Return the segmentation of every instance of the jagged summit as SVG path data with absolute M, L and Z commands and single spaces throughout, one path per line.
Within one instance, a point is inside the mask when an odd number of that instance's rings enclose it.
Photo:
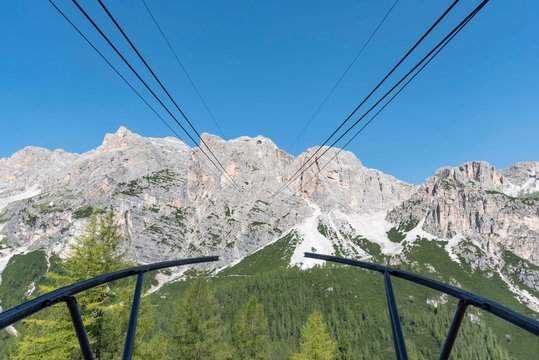
M 132 132 L 124 126 L 120 126 L 116 132 L 112 134 L 109 133 L 105 135 L 105 137 L 101 146 L 103 148 L 109 148 L 124 147 L 129 145 L 134 141 L 141 139 L 141 136 Z
M 122 125 L 122 126 L 119 127 L 115 133 L 116 136 L 124 137 L 134 135 L 129 129 Z
M 217 135 L 205 132 L 202 132 L 201 135 L 201 139 L 205 141 L 207 143 L 216 143 L 225 142 L 227 141 L 223 139 Z
M 539 192 L 539 162 L 531 161 L 524 161 L 512 165 L 506 168 L 501 170 L 501 172 L 505 178 L 509 180 L 510 184 L 515 186 L 509 186 L 506 192 L 510 195 L 517 196 L 520 194 Z
M 244 142 L 255 142 L 258 144 L 269 144 L 274 146 L 277 147 L 272 140 L 268 138 L 261 135 L 258 135 L 253 137 L 249 136 L 241 136 L 237 138 L 229 140 L 231 141 Z
M 469 181 L 477 182 L 488 187 L 496 187 L 500 186 L 503 180 L 501 180 L 502 176 L 496 169 L 496 168 L 485 161 L 470 161 L 454 167 L 445 167 L 438 169 L 432 177 L 437 178 L 441 178 L 464 182 Z
M 289 250 L 291 266 L 311 267 L 317 262 L 303 262 L 302 252 L 316 250 L 335 254 L 344 253 L 368 259 L 374 248 L 398 262 L 408 243 L 413 244 L 417 238 L 444 240 L 444 247 L 453 260 L 470 257 L 468 250 L 471 244 L 481 250 L 486 259 L 476 260 L 483 264 L 486 260 L 495 267 L 503 263 L 502 255 L 508 251 L 531 263 L 539 264 L 539 207 L 537 178 L 538 162 L 522 162 L 499 171 L 486 162 L 473 161 L 458 166 L 442 168 L 420 185 L 407 184 L 377 170 L 365 168 L 352 152 L 344 151 L 319 173 L 326 161 L 319 161 L 294 182 L 286 183 L 316 148 L 312 148 L 295 157 L 279 149 L 271 140 L 261 136 L 250 137 L 244 136 L 226 141 L 209 133 L 202 135 L 240 189 L 241 193 L 203 157 L 198 147 L 192 148 L 175 138 L 146 138 L 121 127 L 114 133 L 106 135 L 102 146 L 81 155 L 30 147 L 0 161 L 0 238 L 11 251 L 0 251 L 0 264 L 15 253 L 39 248 L 51 253 L 62 253 L 70 242 L 82 229 L 93 209 L 112 209 L 116 213 L 125 237 L 124 248 L 130 258 L 138 262 L 153 262 L 168 259 L 219 253 L 222 266 L 236 262 L 255 251 L 284 237 L 296 239 Z M 539 273 L 521 273 L 526 283 L 539 288 Z M 327 155 L 333 156 L 339 149 L 330 149 Z
M 530 206 L 537 191 L 537 162 L 523 162 L 499 171 L 486 162 L 474 161 L 453 167 L 441 168 L 422 185 L 410 185 L 382 172 L 364 167 L 352 152 L 344 151 L 319 174 L 326 161 L 320 161 L 287 187 L 276 198 L 272 197 L 317 148 L 311 148 L 295 158 L 282 151 L 269 138 L 244 136 L 227 141 L 206 132 L 203 136 L 234 180 L 243 190 L 241 197 L 227 179 L 193 153 L 198 150 L 172 138 L 145 138 L 122 126 L 115 133 L 106 135 L 102 146 L 83 154 L 76 154 L 29 147 L 0 162 L 0 197 L 11 217 L 3 226 L 2 232 L 11 234 L 9 241 L 46 245 L 63 241 L 71 233 L 55 228 L 44 231 L 28 227 L 19 214 L 30 204 L 19 201 L 28 195 L 45 194 L 56 203 L 64 203 L 71 212 L 85 206 L 116 209 L 122 215 L 122 223 L 132 243 L 140 247 L 129 247 L 130 256 L 139 260 L 150 261 L 173 257 L 175 253 L 153 249 L 147 244 L 148 238 L 158 237 L 159 233 L 149 233 L 152 224 L 166 223 L 175 209 L 188 209 L 184 216 L 199 233 L 180 232 L 182 241 L 197 247 L 209 237 L 218 236 L 224 252 L 224 261 L 231 261 L 272 240 L 280 232 L 284 232 L 311 216 L 315 205 L 323 213 L 334 211 L 355 216 L 368 216 L 397 225 L 402 222 L 413 221 L 421 224 L 423 230 L 445 239 L 451 239 L 457 236 L 474 238 L 496 252 L 497 244 L 511 245 L 520 256 L 539 263 L 539 207 Z M 70 227 L 73 219 L 68 210 L 50 214 L 58 226 Z M 375 237 L 383 237 L 384 231 L 364 230 Z M 327 156 L 332 157 L 339 150 L 329 149 Z M 226 245 L 231 236 L 235 245 Z M 524 200 L 512 200 L 516 196 L 522 196 Z M 249 223 L 253 221 L 258 224 L 254 229 Z M 524 244 L 522 238 L 532 239 Z M 154 216 L 150 209 L 158 209 Z

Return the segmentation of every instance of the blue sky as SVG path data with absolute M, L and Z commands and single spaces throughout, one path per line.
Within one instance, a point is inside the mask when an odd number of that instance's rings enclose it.
M 289 146 L 337 79 L 394 1 L 192 1 L 146 0 L 150 6 L 228 138 L 246 135 L 265 135 L 285 150 L 294 154 L 321 143 L 452 1 L 401 0 L 332 97 L 295 147 Z M 536 16 L 539 11 L 539 2 L 532 0 L 516 1 L 492 1 L 429 66 L 349 147 L 364 164 L 410 182 L 421 182 L 438 168 L 471 160 L 485 160 L 500 168 L 522 160 L 539 160 L 539 31 Z M 32 145 L 83 153 L 98 146 L 106 132 L 114 132 L 121 124 L 144 136 L 169 136 L 169 132 L 131 91 L 55 11 L 46 1 L 21 0 L 1 3 L 0 19 L 0 157 L 8 156 L 25 146 Z M 200 131 L 219 133 L 158 33 L 139 0 L 106 0 L 109 7 Z M 126 70 L 76 11 L 70 1 L 55 0 L 126 75 Z M 479 1 L 464 1 L 420 50 L 421 55 Z M 123 50 L 127 48 L 93 0 L 80 1 Z M 130 55 L 139 70 L 143 67 Z

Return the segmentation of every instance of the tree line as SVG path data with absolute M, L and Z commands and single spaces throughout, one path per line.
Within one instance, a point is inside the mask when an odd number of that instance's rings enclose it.
M 271 359 L 269 322 L 263 307 L 253 295 L 236 313 L 233 326 L 229 329 L 223 326 L 219 301 L 215 296 L 206 278 L 200 277 L 192 282 L 185 295 L 176 305 L 175 321 L 171 331 L 166 333 L 155 327 L 153 319 L 155 310 L 148 298 L 143 298 L 139 316 L 134 359 Z M 54 272 L 47 272 L 45 283 L 39 287 L 39 295 L 72 283 L 130 266 L 119 249 L 121 237 L 113 213 L 100 218 L 94 214 L 84 232 L 71 247 L 70 254 Z M 126 279 L 115 283 L 91 289 L 78 296 L 78 301 L 91 345 L 96 359 L 116 359 L 121 354 L 129 313 L 130 297 L 134 288 Z M 57 304 L 24 321 L 9 357 L 13 359 L 81 359 L 80 349 L 69 314 L 63 304 Z M 336 344 L 329 334 L 320 313 L 314 312 L 304 327 L 300 352 L 293 355 L 293 359 L 333 359 L 333 354 L 336 350 Z
M 315 269 L 303 272 L 292 269 L 282 269 L 244 277 L 215 277 L 197 276 L 176 286 L 167 286 L 161 294 L 142 297 L 136 337 L 134 359 L 280 359 L 303 360 L 390 359 L 394 356 L 389 320 L 383 298 L 377 298 L 364 284 L 347 282 L 348 277 L 353 277 L 349 271 L 338 269 Z M 93 214 L 84 232 L 72 246 L 68 256 L 54 271 L 50 271 L 39 289 L 40 294 L 61 286 L 130 266 L 120 248 L 121 235 L 112 213 L 103 215 Z M 89 290 L 77 297 L 96 359 L 117 359 L 122 352 L 134 285 L 127 279 Z M 25 320 L 18 326 L 19 334 L 10 348 L 8 359 L 81 359 L 80 350 L 66 305 L 58 304 Z M 408 311 L 402 320 L 411 360 L 436 357 L 443 343 L 452 315 L 452 308 L 442 306 L 432 311 L 415 311 L 414 304 L 409 304 Z M 453 359 L 510 359 L 505 345 L 507 341 L 483 325 L 464 321 L 453 355 Z M 358 301 L 358 296 L 370 297 L 372 301 Z

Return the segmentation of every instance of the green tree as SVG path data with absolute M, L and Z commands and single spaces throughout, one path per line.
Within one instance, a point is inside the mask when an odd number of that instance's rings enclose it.
M 320 312 L 314 311 L 308 318 L 306 323 L 303 327 L 301 332 L 300 349 L 300 353 L 292 355 L 292 360 L 331 360 L 335 358 L 337 353 L 337 343 L 331 336 Z
M 231 347 L 224 340 L 224 331 L 221 323 L 219 303 L 209 287 L 207 280 L 201 277 L 194 280 L 188 290 L 185 297 L 178 306 L 178 310 L 175 316 L 176 322 L 174 328 L 173 350 L 177 358 L 190 360 L 213 359 L 232 359 Z
M 232 331 L 232 341 L 236 350 L 236 354 L 235 358 L 240 359 L 259 359 L 257 360 L 269 359 L 268 349 L 269 341 L 269 329 L 268 320 L 265 314 L 263 305 L 258 302 L 255 296 L 251 296 L 245 305 L 240 309 L 236 315 Z
M 111 309 L 104 314 L 103 323 L 103 331 L 104 337 L 103 348 L 101 349 L 102 359 L 118 359 L 123 350 L 124 342 L 130 314 L 135 282 L 133 277 L 131 286 L 122 287 L 115 290 L 119 295 Z M 149 298 L 143 295 L 140 305 L 135 338 L 135 344 L 133 358 L 139 360 L 160 360 L 170 358 L 170 349 L 169 338 L 165 336 L 162 330 L 155 328 L 153 305 L 150 303 Z
M 338 353 L 337 359 L 340 360 L 351 360 L 355 358 L 352 350 L 348 334 L 344 331 L 340 333 L 339 332 Z
M 48 283 L 39 287 L 39 293 L 42 294 L 63 286 L 119 269 L 128 266 L 119 250 L 121 235 L 113 213 L 108 213 L 100 218 L 95 212 L 91 217 L 87 226 L 71 247 L 67 258 L 59 267 L 59 271 L 47 273 Z M 120 351 L 127 322 L 132 286 L 126 286 L 126 281 L 120 282 L 94 288 L 77 295 L 77 299 L 94 354 L 97 359 L 113 358 Z M 80 349 L 67 308 L 64 304 L 58 304 L 24 321 L 26 326 L 17 343 L 17 359 L 80 359 Z M 141 307 L 141 318 L 148 315 L 149 306 Z M 144 326 L 139 332 L 145 333 Z

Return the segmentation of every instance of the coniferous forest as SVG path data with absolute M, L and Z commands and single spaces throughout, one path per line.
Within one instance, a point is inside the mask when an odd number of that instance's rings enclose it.
M 357 269 L 327 265 L 303 271 L 296 268 L 277 267 L 266 271 L 228 269 L 218 274 L 191 271 L 188 279 L 166 285 L 157 292 L 143 297 L 137 330 L 135 358 L 142 359 L 394 359 L 394 350 L 382 279 L 379 274 Z M 63 260 L 56 259 L 46 274 L 38 282 L 38 294 L 90 277 L 129 266 L 118 247 L 120 237 L 112 214 L 100 217 L 94 214 L 85 232 L 80 236 L 69 257 Z M 427 359 L 436 358 L 443 343 L 457 303 L 434 291 L 395 279 L 394 286 L 410 359 Z M 17 336 L 9 335 L 4 330 L 1 339 L 1 357 L 8 359 L 81 359 L 78 345 L 65 304 L 58 304 L 22 321 L 16 326 Z M 115 359 L 121 356 L 134 284 L 132 278 L 90 290 L 77 296 L 96 359 Z M 452 359 L 533 359 L 537 354 L 537 341 L 532 335 L 476 309 L 469 309 L 453 351 Z M 149 276 L 144 288 L 148 289 L 153 281 Z M 438 299 L 427 305 L 427 299 Z

